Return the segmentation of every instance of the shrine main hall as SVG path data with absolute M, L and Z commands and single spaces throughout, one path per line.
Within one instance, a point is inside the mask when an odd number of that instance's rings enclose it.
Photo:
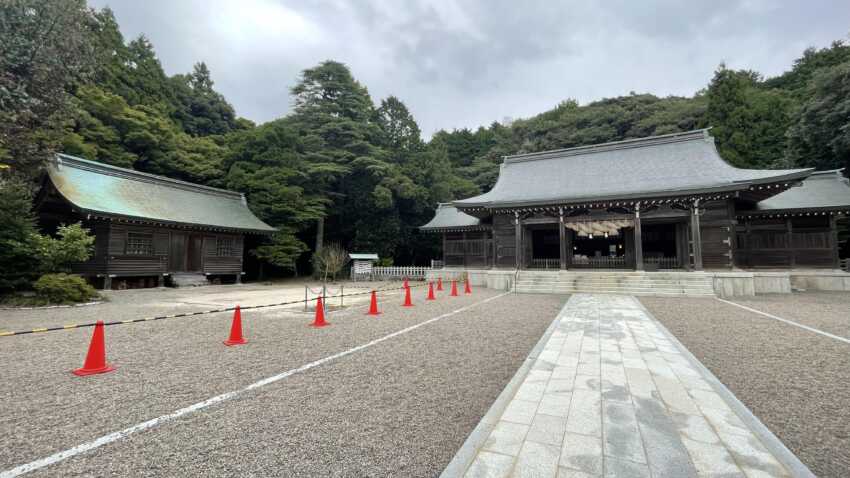
M 850 275 L 843 281 L 848 246 L 845 232 L 850 211 L 850 186 L 840 170 L 818 171 L 811 169 L 763 170 L 734 168 L 721 157 L 707 128 L 702 130 L 504 157 L 497 182 L 490 191 L 480 195 L 439 205 L 433 219 L 419 229 L 441 234 L 444 267 L 471 270 L 563 270 L 666 271 L 814 271 L 817 275 L 835 277 L 850 290 Z

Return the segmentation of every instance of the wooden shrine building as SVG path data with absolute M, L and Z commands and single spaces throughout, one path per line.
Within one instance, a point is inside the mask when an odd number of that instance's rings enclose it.
M 846 223 L 850 208 L 850 184 L 838 171 L 815 172 L 811 169 L 771 170 L 740 169 L 730 165 L 721 158 L 708 129 L 551 151 L 505 157 L 495 186 L 483 195 L 439 205 L 434 218 L 420 229 L 443 234 L 443 260 L 447 266 L 517 269 L 726 270 L 742 268 L 839 268 L 839 228 Z
M 50 162 L 37 203 L 40 225 L 47 231 L 55 230 L 58 225 L 80 222 L 95 235 L 94 253 L 87 262 L 73 265 L 73 271 L 103 284 L 106 289 L 112 288 L 114 278 L 146 279 L 152 284 L 163 285 L 166 277 L 176 275 L 205 282 L 207 278 L 240 279 L 242 274 L 244 237 L 248 234 L 269 235 L 276 230 L 258 219 L 249 209 L 244 194 L 190 183 L 60 154 Z

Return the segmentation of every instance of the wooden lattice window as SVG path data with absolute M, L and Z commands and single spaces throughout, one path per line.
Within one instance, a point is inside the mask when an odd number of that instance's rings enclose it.
M 145 233 L 140 233 L 128 232 L 125 250 L 126 255 L 135 255 L 148 256 L 153 255 L 154 251 L 153 242 L 153 234 Z
M 235 240 L 231 238 L 218 237 L 216 243 L 216 255 L 219 256 L 224 256 L 224 257 L 236 255 L 236 247 Z

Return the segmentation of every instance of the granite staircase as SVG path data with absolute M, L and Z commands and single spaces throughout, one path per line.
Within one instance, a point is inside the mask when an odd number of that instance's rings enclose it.
M 514 286 L 515 293 L 552 293 L 557 294 L 590 293 L 619 294 L 642 296 L 716 297 L 712 277 L 701 272 L 648 272 L 626 271 L 578 271 L 574 270 L 556 271 L 531 271 L 527 270 L 518 272 Z
M 209 281 L 205 275 L 201 273 L 173 273 L 171 276 L 171 282 L 174 287 L 194 287 L 210 285 Z

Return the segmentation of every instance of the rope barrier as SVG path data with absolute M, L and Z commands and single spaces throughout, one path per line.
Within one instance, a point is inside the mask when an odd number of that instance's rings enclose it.
M 162 316 L 151 317 L 104 322 L 104 326 L 120 325 L 151 321 L 194 316 L 233 311 L 237 308 L 235 306 L 226 308 L 166 315 Z M 91 323 L 73 324 L 68 324 L 52 327 L 42 327 L 18 331 L 0 331 L 0 337 L 4 337 L 72 329 L 79 328 L 94 327 L 97 322 L 89 322 Z M 266 304 L 250 306 L 239 306 L 242 311 L 247 310 L 282 306 L 305 303 L 305 307 L 311 299 L 304 299 L 270 304 Z M 371 294 L 372 290 L 354 293 L 345 295 L 329 296 L 325 298 L 336 298 L 357 296 Z M 393 288 L 375 289 L 377 293 L 389 292 L 404 289 L 403 285 L 402 287 Z M 426 284 L 419 284 L 411 287 L 422 287 Z

